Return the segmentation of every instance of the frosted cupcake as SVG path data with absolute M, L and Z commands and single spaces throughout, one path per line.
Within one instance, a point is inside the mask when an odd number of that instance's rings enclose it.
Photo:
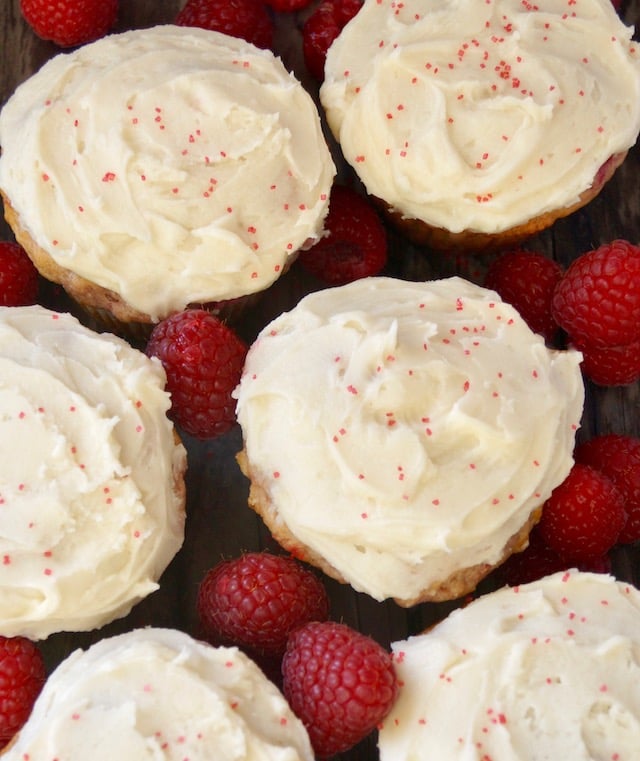
M 500 761 L 547 759 L 603 759 L 627 761 L 637 758 L 640 741 L 640 593 L 627 583 L 617 582 L 610 576 L 574 572 L 558 574 L 521 587 L 503 589 L 483 597 L 452 614 L 429 632 L 392 645 L 395 665 L 401 687 L 397 701 L 379 733 L 380 761 L 444 759 L 455 761 L 472 758 Z
M 86 651 L 75 651 L 51 674 L 27 722 L 5 754 L 5 759 L 89 759 L 96 760 L 159 758 L 175 760 L 207 761 L 213 758 L 296 761 L 314 761 L 306 729 L 293 713 L 282 695 L 249 658 L 235 648 L 214 648 L 176 630 L 148 628 L 101 640 Z
M 531 332 L 516 311 L 492 292 L 456 277 L 422 284 L 385 278 L 371 278 L 306 296 L 298 305 L 266 326 L 250 349 L 237 395 L 237 413 L 245 444 L 238 461 L 251 482 L 250 502 L 283 547 L 378 600 L 392 598 L 405 607 L 426 600 L 452 599 L 468 593 L 494 567 L 514 551 L 524 547 L 544 501 L 568 473 L 584 398 L 578 353 L 549 351 L 541 337 Z
M 133 605 L 158 588 L 158 579 L 183 542 L 186 456 L 166 415 L 170 402 L 161 365 L 114 336 L 97 334 L 79 324 L 74 317 L 37 307 L 0 308 L 0 601 L 0 635 L 22 635 L 38 641 L 57 631 L 81 631 L 96 628 L 129 612 Z
M 513 0 L 452 2 L 367 0 L 328 51 L 321 99 L 331 128 L 345 156 L 372 196 L 380 200 L 393 222 L 412 239 L 435 249 L 479 251 L 518 243 L 586 204 L 598 194 L 635 142 L 640 128 L 640 55 L 632 36 L 633 30 L 622 23 L 609 0 L 543 0 L 535 4 Z
M 312 244 L 321 233 L 335 169 L 321 131 L 318 112 L 310 96 L 270 51 L 259 49 L 239 39 L 195 28 L 163 26 L 111 35 L 68 54 L 57 55 L 17 89 L 0 114 L 0 182 L 7 220 L 43 275 L 60 284 L 83 306 L 98 309 L 100 317 L 128 323 L 152 323 L 189 305 L 205 303 L 224 313 L 273 284 L 299 250 Z

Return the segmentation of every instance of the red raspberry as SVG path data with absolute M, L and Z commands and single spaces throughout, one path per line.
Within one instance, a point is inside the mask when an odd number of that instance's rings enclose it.
M 0 306 L 22 306 L 35 304 L 38 298 L 39 278 L 37 270 L 22 247 L 16 243 L 10 242 L 0 242 Z
M 540 334 L 550 343 L 554 341 L 559 329 L 551 311 L 551 303 L 554 290 L 562 275 L 562 268 L 557 262 L 540 253 L 517 249 L 504 253 L 490 264 L 485 277 L 485 286 L 496 291 L 504 301 L 514 306 L 531 329 Z
M 575 454 L 576 461 L 596 469 L 608 477 L 615 485 L 624 497 L 627 520 L 618 538 L 618 542 L 623 543 L 640 541 L 640 438 L 619 434 L 603 434 L 594 437 L 576 447 Z
M 20 8 L 23 16 L 36 34 L 43 39 L 52 41 L 62 47 L 69 47 L 87 43 L 103 36 L 112 28 L 116 21 L 118 9 L 118 0 L 20 0 Z
M 640 340 L 640 248 L 624 240 L 615 240 L 578 257 L 567 269 L 554 292 L 552 307 L 555 319 L 573 340 L 595 347 L 619 346 Z
M 567 568 L 567 564 L 561 560 L 557 553 L 545 544 L 538 532 L 534 529 L 529 538 L 529 544 L 523 551 L 512 554 L 497 570 L 497 575 L 501 583 L 515 586 L 527 583 Z
M 42 654 L 35 644 L 23 637 L 9 637 L 0 636 L 0 748 L 4 747 L 23 726 L 30 714 L 34 703 L 45 681 L 46 675 Z
M 153 328 L 145 353 L 159 358 L 167 375 L 167 386 L 172 398 L 171 415 L 177 425 L 190 435 L 202 439 L 215 437 L 229 431 L 236 421 L 235 414 L 235 402 L 231 395 L 239 381 L 248 347 L 234 331 L 209 312 L 201 309 L 190 309 L 167 318 Z
M 311 621 L 322 621 L 327 619 L 329 611 L 328 595 L 322 582 L 311 570 L 292 558 L 264 552 L 249 552 L 235 559 L 221 562 L 207 572 L 199 586 L 197 601 L 197 611 L 205 636 L 215 644 L 236 645 L 252 653 L 280 657 L 284 654 L 288 636 L 292 630 Z
M 351 748 L 374 730 L 389 712 L 397 694 L 397 683 L 390 654 L 372 639 L 343 624 L 332 622 L 316 622 L 297 629 L 290 636 L 282 663 L 283 691 L 293 710 L 306 726 L 314 751 L 319 758 L 327 758 Z
M 324 66 L 328 49 L 350 19 L 354 17 L 362 6 L 362 0 L 323 0 L 320 4 L 304 23 L 302 32 L 303 54 L 306 66 L 312 76 L 320 82 L 324 81 Z
M 387 239 L 384 227 L 377 213 L 366 199 L 354 190 L 345 186 L 335 185 L 332 189 L 328 213 L 324 224 L 326 235 L 310 248 L 299 255 L 300 262 L 306 270 L 329 285 L 342 285 L 364 277 L 378 274 L 387 263 Z
M 274 31 L 273 22 L 262 0 L 188 0 L 176 17 L 175 21 L 177 25 L 198 27 L 209 30 L 221 32 L 231 36 L 242 38 L 264 49 L 268 48 L 272 45 Z
M 606 347 L 593 346 L 579 341 L 573 341 L 574 347 L 582 352 L 583 358 L 581 365 L 584 375 L 597 385 L 602 386 L 621 386 L 628 385 L 640 379 L 640 341 L 635 341 L 627 345 Z
M 291 12 L 304 9 L 311 4 L 312 0 L 265 0 L 265 3 L 276 11 L 281 12 Z
M 544 542 L 560 556 L 563 561 L 572 562 L 588 561 L 605 555 L 616 543 L 626 520 L 624 497 L 609 478 L 593 468 L 577 463 L 573 467 L 566 479 L 555 489 L 544 505 L 539 526 L 540 535 Z
M 546 545 L 539 532 L 539 528 L 535 527 L 529 538 L 529 544 L 525 550 L 515 553 L 509 557 L 505 563 L 497 569 L 496 575 L 501 583 L 515 586 L 534 581 L 548 575 L 567 569 L 571 566 L 576 566 L 583 571 L 610 573 L 612 568 L 611 560 L 606 554 L 600 557 L 589 558 L 588 560 L 579 562 L 563 560 L 556 552 Z

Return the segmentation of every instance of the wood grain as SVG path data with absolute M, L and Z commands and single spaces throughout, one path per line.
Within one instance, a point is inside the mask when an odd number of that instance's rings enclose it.
M 50 669 L 75 647 L 85 646 L 103 636 L 148 624 L 177 627 L 197 635 L 195 600 L 197 586 L 205 571 L 221 558 L 238 555 L 239 551 L 273 546 L 273 542 L 257 517 L 246 507 L 248 487 L 234 459 L 241 443 L 238 429 L 219 439 L 204 443 L 186 439 L 189 456 L 187 538 L 183 548 L 162 579 L 161 589 L 135 608 L 128 617 L 94 633 L 54 635 L 42 645 Z M 640 243 L 640 149 L 634 148 L 601 195 L 584 209 L 559 222 L 549 231 L 530 242 L 529 248 L 539 249 L 566 265 L 579 254 L 613 238 L 625 238 Z M 408 611 L 390 602 L 381 604 L 327 579 L 332 601 L 332 616 L 350 623 L 384 644 L 418 631 L 444 616 L 456 603 L 422 605 Z M 0 103 L 4 103 L 16 86 L 59 50 L 54 45 L 37 39 L 21 19 L 18 0 L 0 0 Z M 611 432 L 640 436 L 640 383 L 622 388 L 599 388 L 587 383 L 587 398 L 580 439 Z M 482 272 L 483 262 L 469 257 L 459 261 L 431 256 L 391 235 L 392 255 L 388 273 L 411 279 L 425 278 L 460 272 L 474 279 Z M 240 327 L 244 338 L 250 341 L 268 320 L 295 304 L 313 285 L 295 266 L 262 301 L 259 309 Z M 170 22 L 181 5 L 181 0 L 122 0 L 117 30 Z M 299 29 L 303 16 L 292 14 L 280 20 L 275 43 L 284 61 L 309 87 L 313 88 L 301 64 Z M 636 546 L 615 551 L 613 560 L 616 574 L 637 584 L 640 580 L 640 554 Z M 377 757 L 373 740 L 368 740 L 344 757 L 350 761 L 368 761 Z M 623 3 L 623 16 L 628 23 L 640 22 L 640 0 Z M 42 293 L 44 302 L 62 308 L 69 306 L 59 289 L 49 288 Z M 1 222 L 0 237 L 11 238 L 8 226 Z

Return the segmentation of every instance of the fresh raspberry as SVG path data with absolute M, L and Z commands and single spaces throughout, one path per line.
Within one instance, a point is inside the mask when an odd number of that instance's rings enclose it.
M 500 583 L 515 586 L 531 582 L 551 574 L 567 569 L 571 566 L 577 566 L 579 570 L 597 573 L 610 573 L 612 568 L 611 558 L 605 554 L 600 557 L 591 557 L 587 560 L 577 562 L 564 560 L 552 549 L 545 543 L 540 534 L 539 528 L 536 526 L 531 533 L 529 539 L 529 544 L 523 551 L 512 554 L 497 570 L 495 574 Z
M 188 0 L 175 19 L 176 25 L 199 27 L 205 29 L 224 33 L 228 35 L 244 39 L 263 49 L 269 48 L 272 44 L 274 31 L 273 21 L 264 3 L 260 0 Z
M 304 23 L 302 32 L 303 54 L 306 66 L 312 76 L 321 83 L 324 79 L 324 69 L 327 52 L 333 42 L 350 19 L 354 17 L 362 6 L 362 0 L 323 0 Z
M 562 275 L 562 267 L 555 261 L 540 253 L 517 249 L 506 252 L 497 258 L 490 264 L 485 277 L 485 286 L 496 291 L 504 301 L 514 306 L 531 329 L 544 337 L 547 342 L 553 343 L 559 329 L 558 325 L 552 315 L 551 304 L 554 290 Z
M 159 358 L 167 375 L 167 387 L 171 395 L 172 402 L 170 414 L 178 426 L 192 436 L 202 439 L 215 437 L 229 431 L 236 421 L 235 414 L 235 402 L 231 395 L 239 381 L 248 347 L 232 329 L 210 313 L 201 309 L 189 309 L 167 318 L 154 327 L 146 348 L 146 354 Z
M 390 710 L 397 694 L 397 683 L 390 654 L 374 640 L 344 624 L 333 622 L 314 622 L 297 629 L 290 635 L 282 665 L 283 691 L 293 710 L 306 726 L 316 757 L 327 758 L 351 748 L 377 727 Z
M 105 35 L 115 24 L 118 11 L 118 0 L 20 0 L 20 8 L 23 16 L 35 33 L 43 39 L 52 41 L 62 47 L 69 47 L 88 43 Z
M 616 544 L 626 520 L 624 498 L 622 494 L 608 477 L 587 465 L 576 463 L 565 480 L 555 489 L 544 505 L 539 526 L 540 535 L 544 542 L 565 561 L 574 562 L 586 561 L 603 556 Z
M 22 247 L 16 243 L 5 241 L 0 243 L 0 306 L 23 306 L 35 304 L 38 298 L 39 282 L 38 272 Z
M 496 574 L 501 583 L 511 586 L 516 586 L 534 581 L 547 575 L 566 569 L 567 565 L 542 539 L 538 531 L 534 529 L 531 533 L 528 546 L 522 551 L 513 554 L 497 569 Z
M 621 386 L 628 385 L 640 379 L 640 340 L 626 345 L 606 347 L 593 346 L 579 341 L 574 341 L 572 345 L 582 353 L 583 357 L 581 367 L 584 375 L 597 385 L 602 386 Z
M 29 716 L 35 701 L 40 692 L 46 677 L 44 662 L 41 652 L 34 643 L 23 637 L 8 637 L 0 636 L 0 748 L 4 747 L 22 727 Z
M 346 186 L 334 185 L 331 193 L 329 209 L 324 225 L 326 235 L 310 248 L 299 255 L 300 262 L 305 269 L 319 279 L 332 286 L 345 284 L 364 277 L 378 274 L 387 263 L 387 239 L 384 227 L 377 213 L 366 199 L 356 191 Z
M 608 477 L 615 485 L 624 497 L 627 520 L 618 538 L 618 543 L 632 543 L 640 540 L 640 438 L 621 434 L 604 434 L 595 436 L 575 448 L 575 461 L 596 469 Z
M 235 559 L 220 562 L 206 573 L 198 588 L 197 611 L 205 637 L 215 644 L 236 645 L 254 654 L 283 657 L 288 637 L 292 630 L 311 621 L 323 621 L 328 618 L 329 608 L 328 594 L 320 579 L 308 568 L 292 558 L 263 552 L 247 552 Z
M 301 10 L 307 7 L 311 4 L 312 0 L 265 0 L 266 5 L 279 12 L 291 12 Z
M 572 339 L 594 347 L 620 346 L 640 340 L 640 247 L 619 239 L 583 254 L 571 263 L 555 289 L 552 304 L 553 313 L 556 320 Z

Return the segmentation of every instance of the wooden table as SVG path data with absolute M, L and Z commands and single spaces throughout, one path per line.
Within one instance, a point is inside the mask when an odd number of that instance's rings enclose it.
M 129 616 L 96 632 L 52 635 L 42 646 L 49 669 L 75 647 L 85 647 L 100 637 L 144 625 L 171 626 L 197 635 L 195 600 L 197 586 L 205 571 L 223 557 L 234 557 L 242 550 L 275 547 L 265 527 L 246 506 L 248 487 L 233 458 L 241 445 L 238 429 L 218 439 L 203 443 L 184 438 L 189 454 L 187 531 L 185 545 L 162 578 L 161 589 L 136 607 Z M 632 149 L 626 161 L 596 201 L 530 242 L 529 248 L 541 250 L 566 265 L 579 254 L 617 237 L 640 242 L 640 148 Z M 332 617 L 347 622 L 385 644 L 419 630 L 444 616 L 456 603 L 421 605 L 407 611 L 390 602 L 381 604 L 327 578 L 326 582 L 332 599 Z M 17 85 L 59 51 L 53 44 L 38 40 L 20 17 L 18 0 L 0 0 L 0 105 L 5 102 Z M 580 439 L 611 432 L 640 436 L 640 383 L 620 388 L 599 388 L 587 383 L 587 395 Z M 422 279 L 459 272 L 473 279 L 482 273 L 483 261 L 469 258 L 457 262 L 433 256 L 392 235 L 389 273 L 409 279 Z M 319 284 L 311 282 L 296 265 L 261 302 L 260 309 L 238 328 L 248 342 L 268 320 L 295 304 L 302 295 Z M 183 1 L 179 0 L 122 0 L 117 31 L 172 21 Z M 303 13 L 280 18 L 275 47 L 285 62 L 311 88 L 315 87 L 301 66 L 300 29 Z M 613 551 L 613 570 L 620 577 L 640 584 L 640 553 L 637 547 L 629 547 Z M 344 756 L 351 761 L 376 759 L 375 742 L 371 739 Z M 57 308 L 72 308 L 58 288 L 46 286 L 42 301 Z M 623 1 L 623 15 L 628 24 L 640 23 L 640 0 Z M 9 228 L 1 222 L 0 239 L 12 238 Z

